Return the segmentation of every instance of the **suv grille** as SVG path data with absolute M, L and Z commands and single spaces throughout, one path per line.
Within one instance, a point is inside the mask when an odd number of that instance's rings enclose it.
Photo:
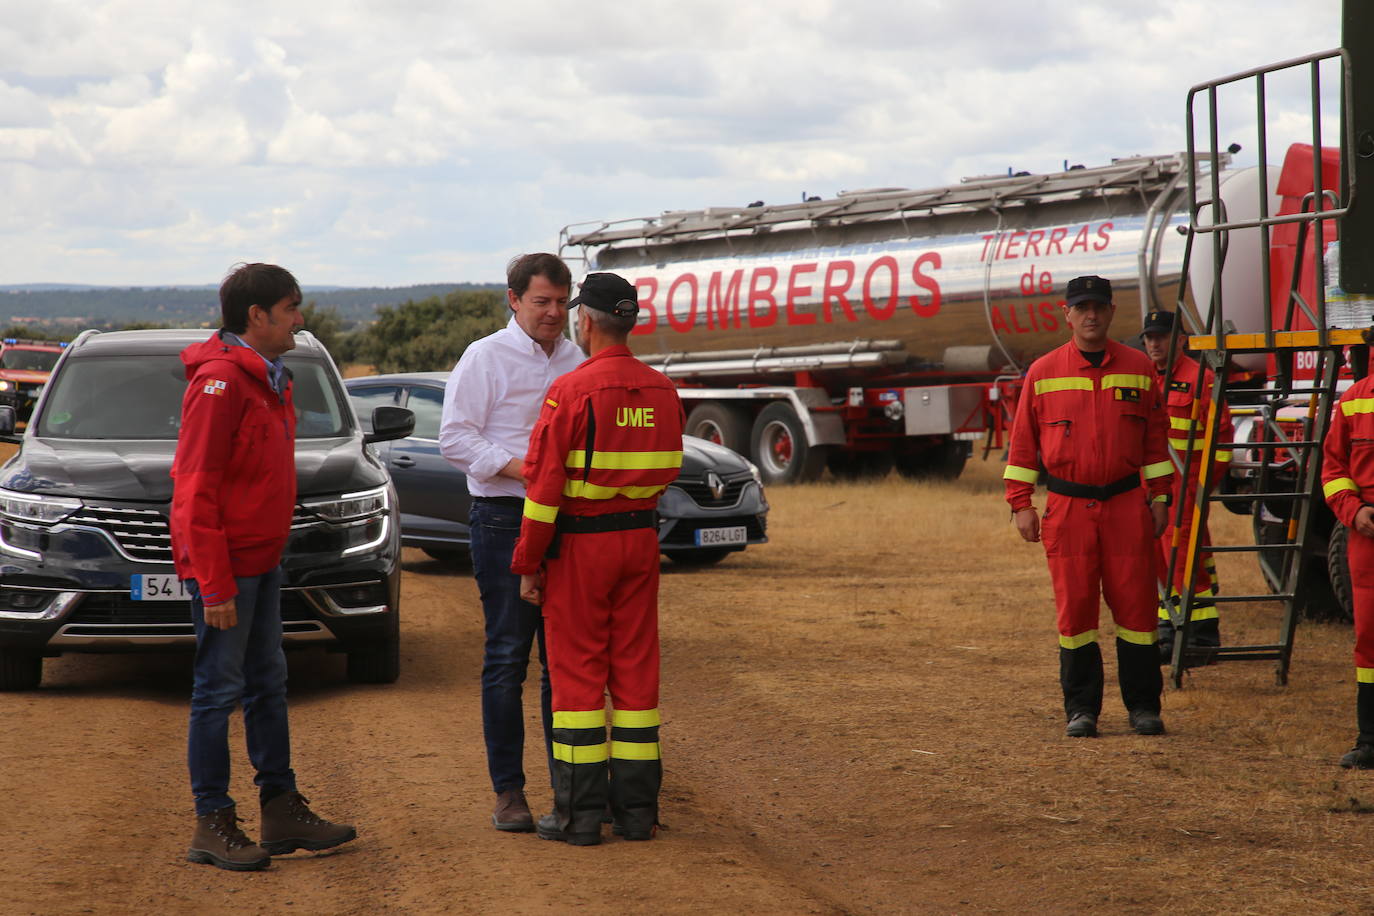
M 722 479 L 724 490 L 720 498 L 716 497 L 702 477 L 690 478 L 680 477 L 671 484 L 687 493 L 698 505 L 710 508 L 722 508 L 736 505 L 740 500 L 744 486 L 752 480 L 752 474 L 746 473 L 732 479 Z
M 67 519 L 67 523 L 99 529 L 113 539 L 123 552 L 134 560 L 170 564 L 173 560 L 166 506 L 157 509 L 134 505 L 116 506 L 87 504 L 78 512 Z M 293 511 L 292 529 L 318 523 L 318 517 L 297 505 Z

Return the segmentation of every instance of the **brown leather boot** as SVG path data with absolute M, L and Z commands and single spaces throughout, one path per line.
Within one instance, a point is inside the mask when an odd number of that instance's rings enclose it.
M 356 838 L 356 830 L 352 825 L 332 823 L 317 816 L 307 806 L 308 800 L 298 792 L 290 791 L 275 797 L 262 806 L 261 833 L 261 847 L 271 855 L 283 855 L 302 849 L 316 851 L 334 847 Z
M 234 870 L 258 870 L 268 868 L 271 859 L 264 849 L 250 840 L 238 826 L 235 806 L 231 805 L 197 817 L 197 828 L 186 858 L 191 862 L 201 864 L 211 864 L 221 869 Z
M 518 788 L 499 793 L 492 817 L 492 822 L 496 829 L 509 832 L 529 832 L 534 830 L 535 825 L 523 791 Z

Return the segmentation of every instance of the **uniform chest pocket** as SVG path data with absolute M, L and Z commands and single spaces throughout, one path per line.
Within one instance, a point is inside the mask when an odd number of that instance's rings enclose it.
M 1168 394 L 1167 403 L 1169 407 L 1176 410 L 1180 408 L 1190 408 L 1194 400 L 1191 393 L 1187 391 L 1175 391 L 1171 390 Z

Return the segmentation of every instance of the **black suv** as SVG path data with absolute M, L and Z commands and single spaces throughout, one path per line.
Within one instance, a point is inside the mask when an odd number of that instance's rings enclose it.
M 16 435 L 14 409 L 0 406 L 0 440 L 19 443 L 21 449 L 0 468 L 0 690 L 26 689 L 39 685 L 43 657 L 70 652 L 141 651 L 194 646 L 190 605 L 173 569 L 168 522 L 172 485 L 170 476 L 186 380 L 179 352 L 209 335 L 204 329 L 82 333 L 62 355 L 21 437 Z M 364 682 L 392 682 L 398 677 L 400 540 L 395 494 L 387 474 L 364 443 L 408 436 L 414 423 L 411 412 L 393 406 L 375 414 L 367 437 L 359 430 L 335 365 L 314 336 L 302 332 L 285 360 L 292 373 L 298 423 L 296 449 L 298 504 L 282 562 L 286 576 L 281 603 L 286 646 L 321 645 L 347 653 L 349 678 Z

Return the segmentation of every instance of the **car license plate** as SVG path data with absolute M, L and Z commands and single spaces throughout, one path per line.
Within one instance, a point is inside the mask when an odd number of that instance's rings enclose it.
M 174 575 L 146 575 L 140 574 L 131 576 L 131 599 L 137 601 L 189 601 L 190 596 L 183 583 Z
M 696 530 L 694 539 L 697 546 L 735 545 L 747 544 L 747 530 L 745 526 L 735 527 L 705 528 Z

